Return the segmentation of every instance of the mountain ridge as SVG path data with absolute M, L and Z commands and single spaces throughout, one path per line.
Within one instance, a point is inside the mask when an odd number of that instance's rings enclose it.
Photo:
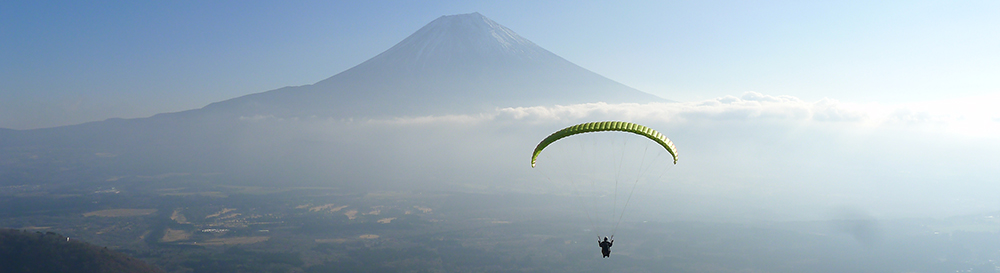
M 666 100 L 621 84 L 578 66 L 538 46 L 507 28 L 477 13 L 443 16 L 429 23 L 389 49 L 353 67 L 314 84 L 281 88 L 214 103 L 202 108 L 208 111 L 235 111 L 245 115 L 360 117 L 368 116 L 458 114 L 488 111 L 498 107 L 527 106 L 584 103 L 601 101 L 610 103 L 662 101 Z

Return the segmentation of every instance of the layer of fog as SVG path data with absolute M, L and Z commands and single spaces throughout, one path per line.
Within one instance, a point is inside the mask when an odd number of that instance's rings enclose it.
M 751 92 L 738 97 L 728 96 L 704 101 L 679 103 L 613 104 L 598 103 L 548 107 L 504 108 L 476 115 L 435 116 L 366 120 L 338 119 L 282 119 L 270 117 L 244 117 L 240 120 L 250 128 L 237 144 L 240 169 L 253 173 L 274 174 L 275 179 L 309 180 L 319 183 L 367 185 L 384 190 L 412 189 L 561 194 L 572 189 L 554 182 L 529 164 L 531 149 L 550 133 L 576 123 L 604 120 L 621 120 L 644 124 L 661 132 L 675 142 L 681 159 L 659 181 L 639 183 L 628 217 L 632 220 L 663 220 L 692 219 L 725 221 L 830 219 L 831 212 L 846 207 L 876 218 L 937 217 L 1000 210 L 1000 145 L 995 141 L 1000 135 L 1000 112 L 988 108 L 1000 100 L 1000 96 L 900 105 L 855 104 L 826 99 L 809 103 L 791 96 L 772 96 Z

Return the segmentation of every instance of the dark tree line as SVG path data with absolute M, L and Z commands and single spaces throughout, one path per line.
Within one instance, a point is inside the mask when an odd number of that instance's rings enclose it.
M 0 272 L 64 272 L 69 273 L 82 272 L 98 272 L 103 273 L 126 272 L 164 272 L 142 261 L 103 247 L 96 246 L 51 232 L 34 232 L 9 229 L 2 229 L 0 233 Z

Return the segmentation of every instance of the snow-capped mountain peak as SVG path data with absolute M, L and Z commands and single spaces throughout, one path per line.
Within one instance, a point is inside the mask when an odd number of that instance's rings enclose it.
M 210 105 L 207 109 L 238 112 L 242 115 L 307 116 L 366 116 L 452 114 L 489 110 L 499 107 L 548 105 L 590 102 L 637 102 L 662 101 L 662 99 L 620 84 L 576 65 L 540 47 L 509 29 L 478 13 L 441 16 L 384 52 L 352 68 L 312 85 L 279 89 L 246 96 Z

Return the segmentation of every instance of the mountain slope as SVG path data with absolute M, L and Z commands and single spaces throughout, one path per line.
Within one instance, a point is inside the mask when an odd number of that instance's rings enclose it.
M 350 69 L 312 85 L 285 88 L 241 97 L 209 105 L 206 111 L 238 113 L 242 115 L 307 116 L 378 116 L 401 115 L 453 114 L 490 110 L 496 107 L 526 106 L 602 102 L 610 103 L 663 101 L 663 99 L 620 84 L 576 65 L 538 46 L 508 29 L 477 13 L 439 17 L 388 50 Z

